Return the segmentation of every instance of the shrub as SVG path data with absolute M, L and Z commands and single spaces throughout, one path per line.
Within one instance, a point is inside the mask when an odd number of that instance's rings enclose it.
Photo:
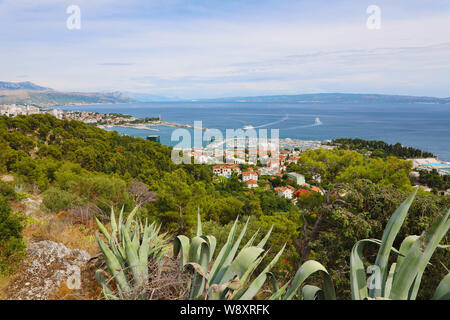
M 25 254 L 25 243 L 22 237 L 21 232 L 23 227 L 20 216 L 11 214 L 11 208 L 4 197 L 0 196 L 0 274 L 9 274 L 13 272 L 19 264 Z
M 63 210 L 67 210 L 73 207 L 76 203 L 77 197 L 73 194 L 66 191 L 51 187 L 43 193 L 42 198 L 42 203 L 48 211 L 53 212 L 58 212 Z

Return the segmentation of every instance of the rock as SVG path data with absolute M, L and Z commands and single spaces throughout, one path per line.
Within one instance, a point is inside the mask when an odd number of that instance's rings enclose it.
M 60 286 L 63 281 L 66 282 L 67 287 L 71 289 L 82 289 L 77 287 L 80 283 L 81 270 L 90 258 L 90 256 L 86 251 L 77 249 L 71 250 L 62 244 L 51 241 L 40 241 L 30 245 L 27 250 L 27 256 L 24 263 L 23 270 L 13 279 L 8 287 L 8 299 L 17 300 L 44 300 L 49 298 Z
M 22 201 L 26 208 L 25 210 L 25 214 L 30 215 L 32 215 L 36 213 L 36 212 L 40 212 L 40 208 L 42 201 L 42 199 L 41 198 L 37 196 L 32 196 L 34 197 L 27 198 Z

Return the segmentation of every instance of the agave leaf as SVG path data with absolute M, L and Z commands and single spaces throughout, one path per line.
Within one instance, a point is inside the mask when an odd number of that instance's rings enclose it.
M 239 298 L 237 297 L 241 297 L 243 293 L 244 293 L 248 286 L 247 285 L 251 277 L 256 269 L 261 263 L 263 260 L 265 256 L 265 254 L 263 254 L 258 257 L 248 268 L 245 272 L 240 279 L 241 287 L 235 291 L 231 294 L 231 299 L 234 300 Z M 269 275 L 270 272 L 266 273 Z
M 284 250 L 286 246 L 286 243 L 273 259 L 266 267 L 258 276 L 256 279 L 254 279 L 247 289 L 243 294 L 236 298 L 240 299 L 241 300 L 249 300 L 253 299 L 255 295 L 259 292 L 260 289 L 264 284 L 267 278 L 268 273 L 278 261 Z
M 450 273 L 448 273 L 441 281 L 438 286 L 432 298 L 432 300 L 450 300 Z
M 259 229 L 258 229 L 249 240 L 244 246 L 243 249 L 249 247 L 253 245 L 253 243 L 257 236 L 259 232 Z
M 110 221 L 111 227 L 112 231 L 111 229 L 112 237 L 116 239 L 117 239 L 118 232 L 118 228 L 117 225 L 114 210 L 112 206 L 111 208 Z
M 209 256 L 210 256 L 208 243 L 205 241 L 201 243 L 200 252 L 199 263 L 198 268 L 194 269 L 196 270 L 192 284 L 192 287 L 190 295 L 193 300 L 201 296 L 205 288 L 205 284 L 207 279 L 207 274 L 209 263 Z
M 228 282 L 232 280 L 236 275 L 240 280 L 249 268 L 254 262 L 259 257 L 263 254 L 264 250 L 260 248 L 256 247 L 250 247 L 242 250 L 240 252 L 227 270 L 222 279 L 222 282 Z
M 209 246 L 210 254 L 209 261 L 211 261 L 213 260 L 213 256 L 216 248 L 217 242 L 216 238 L 213 236 L 210 235 L 206 236 L 201 236 L 204 240 L 208 242 Z
M 267 274 L 270 278 L 272 282 L 273 291 L 276 292 L 280 289 L 279 286 L 278 282 L 275 276 L 272 272 L 268 272 Z
M 180 262 L 182 267 L 183 266 L 189 262 L 189 258 L 190 242 L 189 238 L 183 235 L 180 235 L 175 238 L 173 245 L 173 253 L 174 257 L 177 257 L 181 250 Z
M 125 225 L 126 230 L 130 230 L 132 222 L 134 221 L 133 219 L 136 213 L 138 212 L 139 206 L 136 206 L 130 213 L 127 218 Z M 122 209 L 123 211 L 123 208 Z
M 140 262 L 139 260 L 138 253 L 136 249 L 133 245 L 131 241 L 129 233 L 127 230 L 123 230 L 124 237 L 125 243 L 125 250 L 127 255 L 127 259 L 129 264 L 129 268 L 130 268 L 133 275 L 134 280 L 137 286 L 142 287 L 145 285 L 148 279 L 144 278 L 144 276 L 141 272 Z
M 111 299 L 118 300 L 118 297 L 114 295 L 110 287 L 107 282 L 108 278 L 106 276 L 104 271 L 102 270 L 97 270 L 95 273 L 95 277 L 97 281 L 102 288 L 102 291 L 105 297 L 105 299 Z
M 249 219 L 247 219 L 247 221 L 244 226 L 239 235 L 238 238 L 234 244 L 226 257 L 226 258 L 221 268 L 217 273 L 212 283 L 217 283 L 222 282 L 222 278 L 226 273 L 230 266 L 239 248 L 239 246 L 245 234 L 248 225 Z
M 388 276 L 386 281 L 385 288 L 385 296 L 386 298 L 389 297 L 392 286 L 392 283 L 394 278 L 395 272 L 397 265 L 397 263 L 393 263 L 390 268 Z
M 265 236 L 260 242 L 257 246 L 258 247 L 263 248 L 268 240 L 271 234 L 273 229 L 273 224 Z
M 289 282 L 288 282 L 279 289 L 272 294 L 272 296 L 267 300 L 281 300 L 282 297 L 285 293 L 289 284 Z
M 408 252 L 411 247 L 414 243 L 414 242 L 420 237 L 416 235 L 409 235 L 411 236 L 407 236 L 402 242 L 400 246 L 400 250 L 399 250 L 402 255 L 398 256 L 397 261 L 397 267 L 395 268 L 399 268 L 403 262 L 404 258 Z
M 210 272 L 210 284 L 215 284 L 219 282 L 220 281 L 216 281 L 216 277 L 218 273 L 224 264 L 233 246 L 233 242 L 235 235 L 236 232 L 238 219 L 236 219 L 229 233 L 227 240 L 225 244 L 222 248 L 215 260 Z
M 386 281 L 387 275 L 388 261 L 392 246 L 397 235 L 405 219 L 409 209 L 417 193 L 418 188 L 416 188 L 399 207 L 395 211 L 391 218 L 389 220 L 385 228 L 381 241 L 381 246 L 378 252 L 375 264 L 377 266 L 380 268 L 381 284 L 381 288 L 374 288 L 369 290 L 369 296 L 373 298 L 383 296 L 384 292 L 384 285 Z
M 141 247 L 140 245 L 138 253 L 139 261 L 139 265 L 141 269 L 141 273 L 145 279 L 148 279 L 148 263 L 150 247 L 149 237 L 150 230 L 147 224 L 146 224 L 143 231 L 143 237 Z
M 198 219 L 197 226 L 197 236 L 202 236 L 202 226 L 200 214 L 200 210 L 198 206 L 198 210 L 197 221 Z
M 189 262 L 193 262 L 200 263 L 201 249 L 201 247 L 203 243 L 208 243 L 202 237 L 196 236 L 191 241 L 190 247 L 189 250 Z
M 392 299 L 397 299 L 402 300 L 410 298 L 411 299 L 415 299 L 419 288 L 422 275 L 433 253 L 446 233 L 447 233 L 450 226 L 450 218 L 449 220 L 450 208 L 447 213 L 437 218 L 430 228 L 420 237 L 414 242 L 400 266 L 393 282 L 390 297 Z
M 122 268 L 118 260 L 111 250 L 104 243 L 100 238 L 96 232 L 95 234 L 97 241 L 105 259 L 107 267 L 114 279 L 117 283 L 122 292 L 130 292 L 130 287 L 127 280 Z
M 104 235 L 108 242 L 109 242 L 110 238 L 110 235 L 106 228 L 97 218 L 96 216 L 95 219 L 95 220 L 98 227 L 102 234 Z
M 376 239 L 364 239 L 359 241 L 353 246 L 350 257 L 350 280 L 352 300 L 362 300 L 368 297 L 368 293 L 366 273 L 362 257 L 363 257 L 363 250 L 366 243 L 372 243 L 380 245 L 380 241 Z
M 324 295 L 325 300 L 334 300 L 336 299 L 334 286 L 332 282 L 331 278 L 324 266 L 318 262 L 313 260 L 308 260 L 299 268 L 296 274 L 292 280 L 291 284 L 288 290 L 283 298 L 285 300 L 291 300 L 294 296 L 296 292 L 307 278 L 314 273 L 319 272 L 321 273 L 324 281 L 324 290 L 323 288 Z
M 321 293 L 322 293 L 322 289 L 316 286 L 310 285 L 304 285 L 302 289 L 302 294 L 303 300 L 316 300 Z

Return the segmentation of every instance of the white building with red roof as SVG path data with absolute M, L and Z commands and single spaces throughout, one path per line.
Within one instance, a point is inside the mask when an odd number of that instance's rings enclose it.
M 293 197 L 293 195 L 296 190 L 294 187 L 287 185 L 289 186 L 285 187 L 283 186 L 274 188 L 274 189 L 279 197 L 284 197 L 288 199 L 292 199 Z
M 238 174 L 242 173 L 241 172 L 240 168 L 236 165 L 234 164 L 223 164 L 221 165 L 217 165 L 213 167 L 213 173 L 218 176 L 220 176 L 227 177 L 227 178 L 231 177 L 232 173 L 235 172 Z
M 247 188 L 254 188 L 258 187 L 258 182 L 255 180 L 251 179 L 246 181 Z
M 258 172 L 252 171 L 254 170 L 250 169 L 249 170 L 242 173 L 242 181 L 247 182 L 245 181 L 253 180 L 257 181 L 258 179 Z

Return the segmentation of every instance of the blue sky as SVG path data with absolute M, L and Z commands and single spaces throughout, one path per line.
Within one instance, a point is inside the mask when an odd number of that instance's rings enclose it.
M 102 91 L 119 90 L 187 98 L 332 92 L 377 93 L 419 95 L 450 97 L 450 0 L 436 0 L 385 1 L 373 0 L 334 1 L 248 0 L 42 0 L 0 0 L 0 81 L 30 81 L 60 90 L 81 91 Z M 381 30 L 370 30 L 365 26 L 368 15 L 365 11 L 370 4 L 381 8 Z M 68 5 L 78 5 L 81 10 L 81 30 L 68 30 L 66 26 Z

